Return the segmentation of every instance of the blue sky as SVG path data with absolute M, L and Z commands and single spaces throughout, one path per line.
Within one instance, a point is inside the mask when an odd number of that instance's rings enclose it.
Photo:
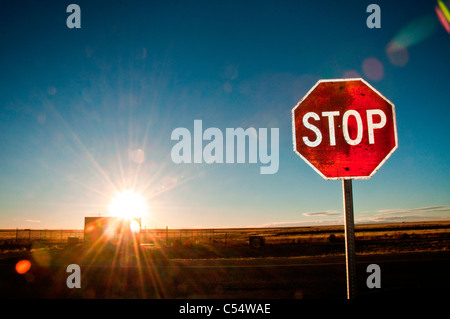
M 144 195 L 150 208 L 143 221 L 144 227 L 227 227 L 343 224 L 341 181 L 325 181 L 292 151 L 291 109 L 319 79 L 362 77 L 396 105 L 399 148 L 371 179 L 353 182 L 356 223 L 450 219 L 449 144 L 449 103 L 450 36 L 436 17 L 434 1 L 378 1 L 381 11 L 381 29 L 369 29 L 366 24 L 368 5 L 374 1 L 214 1 L 3 1 L 0 5 L 0 85 L 0 228 L 82 228 L 85 216 L 105 214 L 114 192 L 132 188 Z M 279 128 L 279 171 L 272 175 L 259 175 L 260 164 L 174 164 L 170 156 L 172 147 L 171 132 L 180 126 L 193 130 L 195 119 L 201 119 L 204 128 Z M 66 28 L 67 6 L 75 2 L 81 7 L 81 29 Z

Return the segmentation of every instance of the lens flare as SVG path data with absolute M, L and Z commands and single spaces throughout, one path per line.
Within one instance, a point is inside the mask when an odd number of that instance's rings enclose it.
M 409 54 L 407 48 L 400 45 L 396 42 L 394 41 L 390 41 L 386 47 L 386 51 L 388 58 L 393 65 L 400 66 L 404 66 L 408 63 L 409 59 Z
M 18 274 L 23 274 L 27 273 L 30 269 L 31 268 L 31 264 L 29 260 L 21 260 L 16 264 L 15 269 Z
M 369 58 L 366 58 L 363 62 L 363 63 L 362 67 L 365 75 L 368 79 L 375 81 L 379 81 L 383 79 L 384 75 L 384 68 L 382 63 L 377 59 L 373 57 Z
M 355 70 L 348 70 L 344 72 L 343 77 L 344 78 L 348 79 L 349 78 L 361 78 L 361 75 Z
M 448 10 L 445 5 L 440 1 L 438 1 L 439 7 L 437 6 L 435 6 L 435 11 L 439 20 L 441 24 L 447 32 L 448 33 L 450 34 L 450 14 Z
M 446 6 L 442 1 L 443 0 L 438 0 L 438 5 L 444 16 L 447 21 L 450 22 L 450 12 L 448 8 Z
M 141 228 L 139 222 L 135 220 L 132 220 L 130 223 L 130 230 L 134 233 L 139 233 Z
M 130 153 L 130 157 L 132 161 L 138 164 L 140 164 L 144 163 L 145 159 L 145 154 L 143 150 L 141 149 L 136 149 Z

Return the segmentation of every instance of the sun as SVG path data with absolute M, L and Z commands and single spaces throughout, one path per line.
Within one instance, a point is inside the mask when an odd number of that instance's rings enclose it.
M 126 190 L 117 194 L 112 200 L 109 206 L 109 212 L 112 216 L 126 219 L 130 220 L 134 218 L 142 218 L 148 211 L 148 207 L 146 201 L 143 196 L 131 190 Z

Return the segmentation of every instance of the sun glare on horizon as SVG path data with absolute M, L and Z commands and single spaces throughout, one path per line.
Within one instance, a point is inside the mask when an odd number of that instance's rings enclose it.
M 109 205 L 109 212 L 112 216 L 126 219 L 141 218 L 145 216 L 148 211 L 148 206 L 144 197 L 132 190 L 127 190 L 119 193 L 114 197 Z

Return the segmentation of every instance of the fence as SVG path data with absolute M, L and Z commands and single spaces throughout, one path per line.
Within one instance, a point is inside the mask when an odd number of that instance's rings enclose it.
M 38 241 L 46 243 L 51 243 L 55 244 L 60 243 L 66 243 L 69 237 L 75 237 L 82 241 L 84 236 L 84 230 L 62 230 L 34 229 L 4 229 L 0 231 L 0 243 L 8 243 L 31 242 Z
M 199 244 L 226 245 L 224 246 L 243 245 L 248 245 L 252 238 L 264 236 L 262 240 L 269 244 L 274 243 L 291 243 L 294 239 L 297 243 L 300 239 L 289 233 L 280 233 L 278 229 L 261 229 L 231 228 L 227 229 L 223 228 L 217 229 L 176 229 L 162 228 L 160 229 L 141 229 L 140 234 L 140 243 L 149 245 L 166 246 Z M 70 238 L 77 238 L 78 242 L 82 243 L 84 239 L 84 230 L 77 229 L 73 230 L 37 229 L 0 229 L 0 245 L 11 244 L 27 244 L 35 242 L 39 242 L 45 244 L 67 244 Z M 306 236 L 308 241 L 311 241 L 314 236 L 320 236 L 325 238 L 323 234 L 313 235 L 306 232 L 302 237 Z
M 250 234 L 248 230 L 230 229 L 141 229 L 140 238 L 142 244 L 169 245 L 203 243 L 221 245 L 248 244 Z M 38 241 L 42 243 L 53 244 L 67 243 L 70 238 L 78 238 L 78 242 L 82 242 L 84 238 L 84 230 L 74 229 L 76 230 L 34 229 L 0 229 L 0 244 L 15 243 L 29 243 Z
M 180 245 L 203 244 L 221 246 L 249 245 L 267 244 L 265 245 L 326 243 L 340 243 L 343 238 L 343 226 L 302 227 L 280 228 L 256 228 L 182 229 L 171 229 L 167 228 L 155 229 L 141 229 L 140 236 L 141 244 L 160 246 L 175 246 Z M 450 222 L 442 223 L 414 224 L 400 224 L 389 227 L 385 225 L 363 225 L 355 227 L 357 239 L 366 241 L 386 243 L 411 238 L 447 241 L 450 227 Z M 78 242 L 82 243 L 84 239 L 84 230 L 77 229 L 73 230 L 37 229 L 0 229 L 0 250 L 24 246 L 29 247 L 36 242 L 44 244 L 69 244 Z M 79 239 L 69 243 L 69 238 Z M 255 242 L 252 239 L 264 236 Z
M 182 244 L 186 245 L 197 243 L 204 243 L 220 245 L 229 245 L 248 242 L 248 231 L 239 232 L 238 230 L 224 229 L 141 229 L 141 243 L 160 245 L 164 245 L 168 246 Z

